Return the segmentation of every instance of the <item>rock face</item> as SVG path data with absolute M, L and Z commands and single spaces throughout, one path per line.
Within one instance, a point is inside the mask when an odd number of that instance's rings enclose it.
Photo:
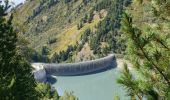
M 115 61 L 115 56 L 113 55 L 109 55 L 109 56 L 95 60 L 87 61 L 76 63 L 59 64 L 51 64 L 39 63 L 35 63 L 31 65 L 35 68 L 34 75 L 35 79 L 41 82 L 42 80 L 42 82 L 46 81 L 46 77 L 50 75 L 61 76 L 69 76 L 80 75 L 96 72 L 101 70 L 106 69 L 112 66 L 113 68 L 116 62 Z
M 33 63 L 32 66 L 34 68 L 33 72 L 35 80 L 39 81 L 40 82 L 46 82 L 47 78 L 46 76 L 46 72 L 42 63 Z

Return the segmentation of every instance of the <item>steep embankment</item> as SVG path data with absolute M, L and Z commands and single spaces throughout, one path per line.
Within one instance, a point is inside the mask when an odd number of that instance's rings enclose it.
M 78 30 L 77 28 L 77 24 L 85 15 L 89 13 L 89 12 L 93 7 L 97 1 L 93 1 L 89 0 L 83 2 L 82 0 L 48 0 L 50 1 L 42 0 L 28 0 L 25 4 L 18 7 L 14 15 L 14 22 L 17 27 L 23 34 L 26 39 L 29 40 L 31 48 L 32 47 L 41 50 L 42 46 L 47 46 L 52 51 L 51 53 L 55 52 L 56 50 L 57 54 L 59 51 L 66 50 L 69 44 L 70 45 L 75 45 L 75 43 L 80 40 L 79 39 L 82 33 L 88 28 L 93 28 L 101 19 L 96 18 L 90 23 L 85 24 L 82 29 Z
M 119 41 L 120 32 L 119 31 L 121 15 L 125 6 L 127 5 L 129 0 L 63 0 L 28 0 L 25 4 L 21 5 L 15 9 L 14 14 L 14 23 L 16 27 L 23 37 L 27 39 L 30 42 L 29 46 L 39 51 L 42 56 L 42 58 L 34 54 L 33 57 L 37 59 L 42 59 L 37 61 L 54 62 L 61 62 L 65 61 L 70 62 L 86 60 L 97 58 L 105 56 L 110 52 L 115 53 L 122 53 L 124 47 Z M 49 60 L 45 57 L 50 57 L 51 59 Z M 19 15 L 22 14 L 22 16 Z

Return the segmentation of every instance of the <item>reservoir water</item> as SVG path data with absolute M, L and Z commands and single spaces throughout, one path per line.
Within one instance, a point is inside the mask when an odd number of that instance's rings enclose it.
M 59 94 L 59 95 L 63 95 L 65 91 L 69 92 L 73 92 L 75 96 L 76 96 L 80 99 L 78 100 L 114 100 L 115 95 L 120 97 L 120 100 L 129 100 L 130 98 L 126 95 L 125 90 L 121 85 L 117 84 L 116 80 L 120 77 L 121 73 L 120 69 L 117 67 L 115 68 L 113 68 L 106 71 L 94 74 L 78 76 L 57 76 L 55 77 L 56 81 L 53 81 L 53 79 L 48 79 L 48 80 L 57 90 Z

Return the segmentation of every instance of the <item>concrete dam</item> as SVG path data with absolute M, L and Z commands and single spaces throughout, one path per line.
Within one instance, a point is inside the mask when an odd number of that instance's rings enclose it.
M 98 71 L 101 71 L 110 67 L 114 67 L 115 63 L 116 63 L 115 58 L 115 56 L 113 55 L 109 55 L 109 56 L 102 58 L 94 60 L 89 61 L 85 61 L 76 63 L 57 64 L 51 63 L 53 64 L 43 63 L 33 63 L 32 66 L 33 66 L 35 70 L 33 71 L 35 79 L 38 81 L 43 82 L 45 82 L 47 78 L 47 76 L 52 76 L 50 75 L 59 76 L 68 76 L 83 75 L 91 73 L 94 73 Z

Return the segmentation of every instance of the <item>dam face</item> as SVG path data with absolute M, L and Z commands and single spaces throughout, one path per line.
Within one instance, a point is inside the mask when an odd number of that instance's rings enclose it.
M 32 66 L 34 68 L 33 72 L 35 80 L 39 81 L 40 82 L 46 82 L 47 79 L 46 72 L 42 63 L 33 63 Z
M 109 55 L 109 56 L 102 58 L 94 60 L 81 62 L 77 63 L 58 64 L 48 64 L 44 63 L 32 64 L 33 67 L 34 65 L 34 69 L 36 65 L 39 66 L 41 65 L 41 69 L 36 71 L 35 72 L 34 77 L 35 75 L 35 79 L 41 82 L 43 81 L 44 82 L 46 81 L 46 77 L 51 75 L 58 76 L 70 76 L 81 75 L 91 73 L 105 69 L 110 67 L 114 65 L 115 57 L 114 55 Z

